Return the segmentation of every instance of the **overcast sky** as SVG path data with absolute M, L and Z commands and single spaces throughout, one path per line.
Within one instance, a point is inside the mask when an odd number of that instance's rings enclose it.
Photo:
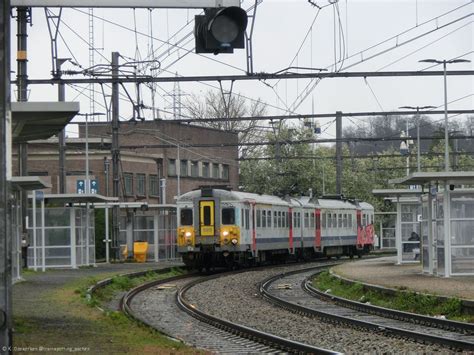
M 425 58 L 448 59 L 461 57 L 473 61 L 473 2 L 468 0 L 369 1 L 341 0 L 334 6 L 326 0 L 313 0 L 321 9 L 305 0 L 264 0 L 257 8 L 253 38 L 254 72 L 275 72 L 291 66 L 322 68 L 345 71 L 421 70 L 431 67 L 418 61 Z M 197 55 L 193 53 L 193 19 L 198 10 L 95 9 L 94 36 L 96 50 L 94 55 L 96 64 L 109 62 L 113 50 L 130 59 L 153 59 L 161 63 L 160 76 L 179 75 L 190 76 L 199 75 L 244 74 L 246 70 L 245 50 L 236 50 L 233 55 Z M 315 113 L 395 110 L 400 106 L 443 105 L 443 77 L 406 77 L 402 78 L 378 78 L 326 79 L 314 85 L 308 80 L 269 81 L 265 84 L 257 81 L 234 82 L 233 92 L 254 99 L 260 98 L 269 105 L 268 114 L 309 113 L 314 109 Z M 59 56 L 72 58 L 85 69 L 89 66 L 88 33 L 88 9 L 64 9 L 58 40 Z M 43 9 L 33 9 L 33 25 L 29 29 L 29 78 L 50 78 L 51 64 L 50 39 Z M 448 77 L 448 102 L 463 98 L 449 105 L 453 109 L 472 109 L 474 105 L 474 82 L 472 77 Z M 159 86 L 156 98 L 156 108 L 171 112 L 173 83 Z M 50 86 L 31 86 L 30 101 L 57 100 L 57 88 Z M 81 101 L 81 113 L 89 112 L 88 91 L 86 87 L 67 88 L 67 100 Z M 218 83 L 180 83 L 182 94 L 201 93 L 218 88 Z M 12 21 L 12 70 L 16 70 L 16 23 Z M 131 118 L 131 105 L 124 99 L 121 103 L 121 118 Z M 328 129 L 322 137 L 326 138 L 335 135 L 331 120 L 321 120 L 320 124 Z M 95 112 L 104 112 L 102 95 L 96 93 Z M 451 64 L 448 69 L 472 69 L 472 64 Z M 142 88 L 145 104 L 150 105 L 149 90 Z M 244 0 L 242 7 L 247 10 L 255 1 Z M 64 68 L 75 70 L 79 68 L 67 63 Z M 223 82 L 224 88 L 230 88 L 230 83 Z M 130 86 L 129 91 L 134 96 L 134 88 Z M 156 50 L 153 58 L 150 54 L 152 49 Z M 440 65 L 429 69 L 442 69 Z M 165 113 L 164 117 L 171 117 L 171 113 Z M 309 86 L 312 90 L 304 91 Z

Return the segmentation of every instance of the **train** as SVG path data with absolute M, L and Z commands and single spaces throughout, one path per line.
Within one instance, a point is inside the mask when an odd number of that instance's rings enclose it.
M 282 197 L 237 191 L 221 188 L 203 187 L 180 196 L 177 200 L 178 225 L 177 230 L 177 250 L 186 266 L 196 269 L 208 269 L 215 266 L 248 266 L 291 259 L 308 259 L 318 257 L 360 257 L 374 249 L 374 208 L 371 204 L 342 196 L 318 197 Z

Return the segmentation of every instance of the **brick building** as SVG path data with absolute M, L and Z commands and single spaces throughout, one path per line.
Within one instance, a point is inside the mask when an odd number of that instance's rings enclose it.
M 121 149 L 119 170 L 120 182 L 120 200 L 129 202 L 140 201 L 151 203 L 174 203 L 178 192 L 178 179 L 181 194 L 204 185 L 228 185 L 237 190 L 239 181 L 238 168 L 238 134 L 218 130 L 174 122 L 160 120 L 139 122 L 120 122 L 119 141 Z M 111 124 L 94 122 L 88 124 L 89 166 L 89 179 L 94 180 L 98 183 L 98 193 L 109 197 L 112 193 Z M 28 174 L 41 176 L 53 186 L 46 193 L 59 193 L 59 159 L 57 138 L 49 140 L 30 142 L 28 153 Z M 78 184 L 86 179 L 85 138 L 85 124 L 79 124 L 79 138 L 67 139 L 66 164 L 66 193 L 77 193 Z M 196 148 L 188 145 L 204 143 L 218 147 Z M 226 147 L 217 145 L 231 142 L 236 146 Z M 18 159 L 13 158 L 15 170 Z

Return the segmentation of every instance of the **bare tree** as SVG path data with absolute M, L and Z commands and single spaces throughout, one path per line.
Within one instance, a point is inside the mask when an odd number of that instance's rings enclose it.
M 217 93 L 213 91 L 208 91 L 204 97 L 193 94 L 187 101 L 186 105 L 189 115 L 193 118 L 203 119 L 212 118 L 224 118 L 216 122 L 210 122 L 204 121 L 197 123 L 204 126 L 227 131 L 239 133 L 239 142 L 243 143 L 252 142 L 260 140 L 264 137 L 266 127 L 260 126 L 258 120 L 239 121 L 233 120 L 225 120 L 225 118 L 254 117 L 259 117 L 265 115 L 266 109 L 266 105 L 259 99 L 250 101 L 239 94 L 227 93 Z M 240 154 L 245 154 L 249 150 L 243 151 L 240 149 Z

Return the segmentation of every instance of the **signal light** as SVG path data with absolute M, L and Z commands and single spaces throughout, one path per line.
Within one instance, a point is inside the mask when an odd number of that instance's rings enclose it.
M 225 8 L 208 8 L 204 9 L 205 15 L 195 15 L 195 41 L 196 53 L 213 53 L 216 55 L 220 53 L 233 53 L 233 48 L 245 48 L 244 34 L 248 23 L 247 13 L 239 7 L 227 7 Z

